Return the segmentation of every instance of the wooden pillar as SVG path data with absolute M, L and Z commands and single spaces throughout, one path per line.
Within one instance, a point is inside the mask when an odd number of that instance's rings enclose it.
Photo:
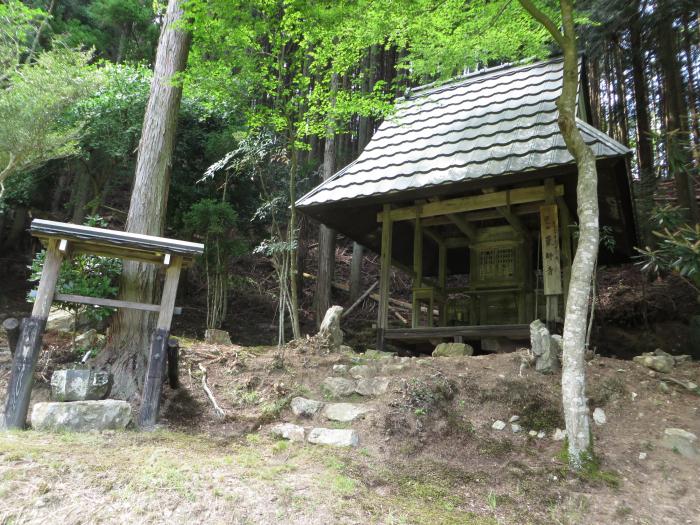
M 438 281 L 441 299 L 439 311 L 440 315 L 440 325 L 444 327 L 447 323 L 447 294 L 446 289 L 447 267 L 447 248 L 445 242 L 440 242 L 438 245 Z
M 384 349 L 384 332 L 388 325 L 388 312 L 390 288 L 392 249 L 392 239 L 393 225 L 390 213 L 391 209 L 389 204 L 385 204 L 383 210 L 381 251 L 380 256 L 380 298 L 378 311 L 377 330 L 377 345 L 379 350 Z
M 166 271 L 165 279 L 157 324 L 151 340 L 149 359 L 144 386 L 141 408 L 139 415 L 139 425 L 143 428 L 149 428 L 154 426 L 157 420 L 168 348 L 169 332 L 173 315 L 178 283 L 182 265 L 182 257 L 175 256 Z
M 2 326 L 6 333 L 9 349 L 12 356 L 14 356 L 16 347 L 19 339 L 20 331 L 20 322 L 15 318 L 8 318 L 3 321 Z
M 175 338 L 170 337 L 168 341 L 167 356 L 168 383 L 171 389 L 175 389 L 179 388 L 179 341 Z
M 571 268 L 573 260 L 572 250 L 571 233 L 569 226 L 571 220 L 569 210 L 564 200 L 560 197 L 557 201 L 559 206 L 559 222 L 561 245 L 562 279 L 564 308 L 567 304 L 569 283 L 571 276 Z
M 420 323 L 420 313 L 421 311 L 420 304 L 416 296 L 415 289 L 422 287 L 423 273 L 423 235 L 421 221 L 420 217 L 416 217 L 414 225 L 413 256 L 413 270 L 414 274 L 413 281 L 413 286 L 414 290 L 413 295 L 412 320 L 412 327 L 417 328 Z M 428 320 L 432 319 L 432 311 L 428 311 Z M 429 327 L 432 323 L 428 322 Z
M 5 406 L 4 425 L 6 429 L 21 429 L 25 427 L 33 380 L 33 375 L 41 348 L 45 328 L 53 298 L 63 256 L 57 239 L 51 239 L 48 243 L 45 260 L 31 317 L 23 319 L 18 342 L 15 351 Z
M 362 263 L 364 254 L 364 250 L 363 246 L 356 242 L 354 242 L 352 256 L 350 274 L 350 301 L 354 303 L 360 295 L 361 287 Z

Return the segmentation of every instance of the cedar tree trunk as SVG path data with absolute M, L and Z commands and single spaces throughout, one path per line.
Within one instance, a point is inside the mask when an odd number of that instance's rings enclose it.
M 158 44 L 151 88 L 138 149 L 137 164 L 126 227 L 128 232 L 152 235 L 162 235 L 164 229 L 173 147 L 182 92 L 181 84 L 177 82 L 176 75 L 185 70 L 191 38 L 189 33 L 176 26 L 183 16 L 183 0 L 169 0 Z M 143 384 L 153 323 L 153 314 L 132 310 L 121 309 L 114 318 L 109 345 L 99 360 L 110 364 L 114 379 L 113 393 L 117 398 L 130 399 L 139 393 Z M 155 298 L 157 270 L 153 264 L 125 261 L 121 279 L 119 298 L 130 301 L 153 303 Z

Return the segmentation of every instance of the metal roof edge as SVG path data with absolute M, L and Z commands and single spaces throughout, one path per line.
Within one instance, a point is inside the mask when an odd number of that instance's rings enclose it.
M 300 208 L 304 208 L 304 201 L 306 200 L 323 189 L 325 185 L 326 185 L 337 178 L 341 177 L 348 169 L 360 160 L 361 153 L 359 157 L 342 168 L 330 177 L 319 184 L 313 188 L 301 197 L 295 201 L 295 207 Z
M 599 130 L 590 124 L 578 118 L 577 117 L 576 122 L 580 130 L 592 137 L 600 141 L 612 149 L 623 155 L 628 155 L 633 153 L 632 149 L 622 144 L 605 133 Z

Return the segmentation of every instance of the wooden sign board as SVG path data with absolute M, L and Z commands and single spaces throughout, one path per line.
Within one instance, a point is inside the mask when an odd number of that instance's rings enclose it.
M 558 211 L 556 203 L 549 205 L 544 205 L 540 207 L 540 213 L 541 231 L 544 292 L 545 295 L 558 295 L 562 294 L 562 286 L 558 219 Z

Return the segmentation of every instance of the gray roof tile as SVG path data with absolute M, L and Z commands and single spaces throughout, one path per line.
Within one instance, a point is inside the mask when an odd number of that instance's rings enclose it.
M 315 188 L 296 203 L 301 208 L 349 200 L 395 194 L 403 191 L 462 182 L 469 180 L 571 164 L 573 159 L 567 150 L 558 128 L 555 102 L 561 91 L 562 59 L 515 67 L 498 67 L 473 74 L 456 81 L 433 88 L 417 88 L 409 98 L 398 100 L 395 113 L 386 118 L 358 159 Z M 616 157 L 628 154 L 630 150 L 583 121 L 578 121 L 579 127 L 598 158 Z

